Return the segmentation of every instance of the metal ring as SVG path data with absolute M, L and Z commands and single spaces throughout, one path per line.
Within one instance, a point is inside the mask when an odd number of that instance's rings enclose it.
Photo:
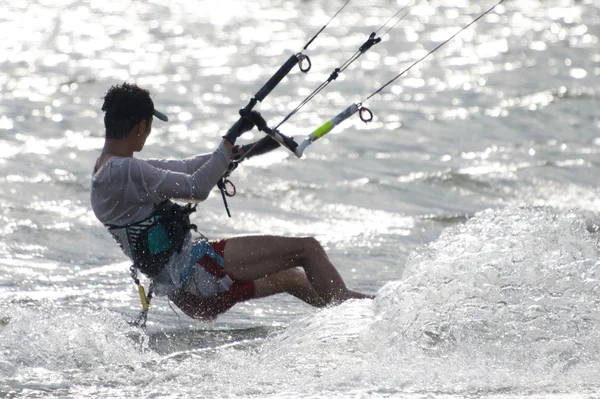
M 224 191 L 226 196 L 231 197 L 235 196 L 236 192 L 236 188 L 235 186 L 230 180 L 226 179 L 224 181 Z M 228 185 L 232 188 L 233 192 L 230 192 L 228 189 Z
M 362 121 L 366 123 L 370 122 L 372 121 L 374 116 L 372 112 L 367 108 L 365 107 L 360 107 L 359 112 L 359 116 Z M 367 115 L 366 117 L 364 114 L 365 112 Z
M 312 65 L 312 64 L 309 57 L 303 54 L 302 53 L 299 57 L 299 67 L 302 72 L 307 73 L 311 69 Z M 305 67 L 303 67 L 303 63 L 305 61 L 309 64 Z

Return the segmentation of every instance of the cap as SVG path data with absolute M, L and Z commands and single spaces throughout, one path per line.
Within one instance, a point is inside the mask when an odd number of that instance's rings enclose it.
M 153 115 L 159 119 L 165 122 L 169 121 L 168 120 L 168 117 L 163 113 L 158 111 L 155 109 L 153 111 Z

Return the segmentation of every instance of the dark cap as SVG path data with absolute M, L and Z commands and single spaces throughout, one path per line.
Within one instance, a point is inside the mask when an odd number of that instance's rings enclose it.
M 168 120 L 168 117 L 163 113 L 158 111 L 155 109 L 153 109 L 153 115 L 159 119 L 165 122 L 169 121 Z

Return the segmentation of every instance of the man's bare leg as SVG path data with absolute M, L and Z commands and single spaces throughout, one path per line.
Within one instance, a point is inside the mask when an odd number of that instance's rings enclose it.
M 279 272 L 255 281 L 255 298 L 262 298 L 281 293 L 288 293 L 300 299 L 310 305 L 317 307 L 324 307 L 326 303 L 317 293 L 303 271 L 299 269 L 294 268 Z
M 273 236 L 247 236 L 228 239 L 224 255 L 224 269 L 235 278 L 245 280 L 257 280 L 294 267 L 302 267 L 309 281 L 319 296 L 328 304 L 353 299 L 373 298 L 373 296 L 356 292 L 348 289 L 334 266 L 329 260 L 324 250 L 318 241 L 312 237 L 300 238 Z

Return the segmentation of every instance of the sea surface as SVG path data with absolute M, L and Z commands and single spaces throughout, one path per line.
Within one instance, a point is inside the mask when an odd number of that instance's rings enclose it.
M 282 149 L 243 163 L 231 176 L 238 194 L 229 200 L 232 216 L 228 218 L 217 189 L 192 218 L 210 239 L 253 234 L 317 236 L 351 288 L 378 294 L 375 300 L 359 300 L 316 310 L 285 294 L 240 304 L 212 323 L 191 320 L 161 297 L 153 299 L 145 331 L 127 324 L 140 313 L 139 299 L 128 272 L 129 262 L 94 216 L 89 201 L 90 172 L 103 144 L 102 98 L 111 85 L 127 81 L 149 88 L 157 108 L 170 116 L 168 124 L 157 121 L 141 157 L 186 157 L 214 150 L 239 111 L 290 56 L 298 52 L 345 2 L 341 1 L 57 0 L 3 0 L 0 6 L 0 398 L 600 398 L 600 157 L 600 0 L 508 0 L 366 102 L 369 95 L 493 5 L 494 1 L 440 0 L 413 2 L 393 18 L 406 3 L 386 0 L 352 1 L 304 52 L 313 63 L 307 75 L 295 68 L 257 108 L 273 126 L 356 52 L 372 31 L 385 36 L 279 129 L 299 140 L 351 104 L 361 102 L 373 112 L 374 120 L 366 125 L 355 115 L 309 147 L 301 160 Z M 255 130 L 240 140 L 246 143 L 263 135 Z

